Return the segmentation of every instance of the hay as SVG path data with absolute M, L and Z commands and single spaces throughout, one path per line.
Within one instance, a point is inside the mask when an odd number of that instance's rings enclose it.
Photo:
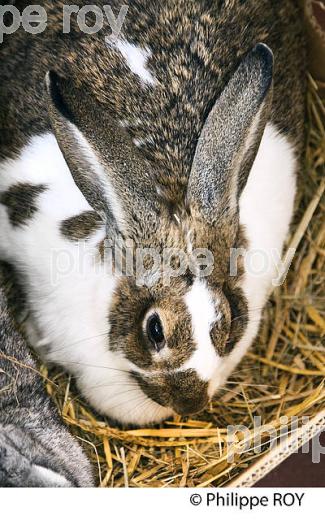
M 235 446 L 227 445 L 227 425 L 247 425 L 253 437 L 253 416 L 261 416 L 263 424 L 275 427 L 280 437 L 281 416 L 314 417 L 325 405 L 325 299 L 324 295 L 325 225 L 324 218 L 325 108 L 317 93 L 317 84 L 309 76 L 306 171 L 301 177 L 293 234 L 286 246 L 298 248 L 284 285 L 276 289 L 264 313 L 259 337 L 254 346 L 206 411 L 198 416 L 183 420 L 179 417 L 151 429 L 122 430 L 111 426 L 109 421 L 96 416 L 93 412 L 71 388 L 71 377 L 61 373 L 49 373 L 43 368 L 47 390 L 54 399 L 63 418 L 80 441 L 93 463 L 99 486 L 104 487 L 145 487 L 224 486 L 237 477 L 260 456 L 251 450 L 236 454 L 236 445 L 240 446 L 240 435 Z M 270 448 L 267 435 L 263 435 L 260 447 L 265 454 Z M 229 461 L 230 449 L 235 456 Z

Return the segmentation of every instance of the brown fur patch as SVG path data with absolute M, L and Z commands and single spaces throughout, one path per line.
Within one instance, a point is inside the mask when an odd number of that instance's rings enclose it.
M 195 348 L 191 328 L 191 319 L 182 297 L 187 289 L 187 284 L 181 279 L 175 279 L 171 287 L 161 289 L 136 286 L 132 278 L 122 277 L 116 290 L 109 314 L 110 332 L 110 348 L 114 350 L 121 350 L 128 359 L 140 368 L 148 370 L 171 370 L 179 368 L 189 359 Z M 151 309 L 156 309 L 162 322 L 167 346 L 161 352 L 167 356 L 157 356 L 144 331 L 144 320 L 147 313 Z
M 17 183 L 9 188 L 7 191 L 0 194 L 0 203 L 6 206 L 7 208 L 9 219 L 11 223 L 14 227 L 26 225 L 38 210 L 36 202 L 39 195 L 47 189 L 45 185 L 35 185 L 28 183 Z
M 94 211 L 90 210 L 82 213 L 76 216 L 67 219 L 63 221 L 60 226 L 60 231 L 62 235 L 72 241 L 85 240 L 95 233 L 99 229 L 103 226 L 103 221 L 99 215 Z
M 201 381 L 196 374 L 194 370 L 188 370 L 169 374 L 162 374 L 145 377 L 136 372 L 132 374 L 145 394 L 154 401 L 163 406 L 172 408 L 177 413 L 184 415 L 197 413 L 203 409 L 208 402 L 208 383 Z

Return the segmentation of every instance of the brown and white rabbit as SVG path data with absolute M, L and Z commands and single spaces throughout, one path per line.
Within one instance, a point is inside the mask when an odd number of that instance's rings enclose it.
M 294 0 L 133 0 L 114 0 L 110 4 L 116 14 L 124 3 L 129 6 L 119 37 L 110 39 L 108 24 L 92 36 L 80 31 L 75 14 L 71 15 L 71 31 L 65 35 L 62 30 L 63 1 L 43 1 L 48 16 L 47 29 L 40 35 L 30 35 L 22 29 L 6 37 L 0 51 L 0 158 L 0 257 L 14 265 L 27 292 L 34 346 L 45 360 L 59 364 L 76 376 L 80 389 L 96 409 L 120 421 L 141 424 L 164 419 L 172 413 L 191 414 L 203 409 L 256 337 L 262 311 L 278 273 L 279 262 L 293 212 L 296 179 L 303 145 L 305 69 L 301 13 Z M 107 255 L 103 255 L 105 239 L 123 249 L 131 242 L 133 250 L 156 251 L 162 257 L 165 251 L 181 251 L 191 259 L 192 268 L 164 283 L 163 265 L 150 264 L 143 278 L 107 269 Z M 240 260 L 235 275 L 230 267 L 231 250 L 261 251 L 271 261 L 258 277 Z M 208 275 L 201 274 L 197 252 L 209 250 L 215 261 Z M 179 258 L 169 258 L 176 273 Z M 96 0 L 95 5 L 101 9 L 104 3 Z
M 36 365 L 30 354 L 26 343 L 16 329 L 9 311 L 7 299 L 2 285 L 0 291 L 0 487 L 64 487 L 79 486 L 83 487 L 93 485 L 90 465 L 77 442 L 68 431 L 59 418 L 58 413 L 49 397 L 45 392 L 41 376 L 37 373 Z

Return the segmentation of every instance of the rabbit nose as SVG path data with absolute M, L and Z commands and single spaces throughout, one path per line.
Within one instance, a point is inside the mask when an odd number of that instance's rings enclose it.
M 184 397 L 180 397 L 174 400 L 172 407 L 175 412 L 180 415 L 189 415 L 198 413 L 204 409 L 208 402 L 208 396 L 204 395 L 206 396 L 201 396 L 192 398 Z

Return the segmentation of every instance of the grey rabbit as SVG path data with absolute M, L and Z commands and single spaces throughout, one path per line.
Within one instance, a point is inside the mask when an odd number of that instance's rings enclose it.
M 28 347 L 24 339 L 16 329 L 8 307 L 8 302 L 4 290 L 0 286 L 0 487 L 68 487 L 75 486 L 86 487 L 94 485 L 90 464 L 78 443 L 63 424 L 54 405 L 45 391 L 42 379 L 37 370 L 36 364 L 29 352 Z

